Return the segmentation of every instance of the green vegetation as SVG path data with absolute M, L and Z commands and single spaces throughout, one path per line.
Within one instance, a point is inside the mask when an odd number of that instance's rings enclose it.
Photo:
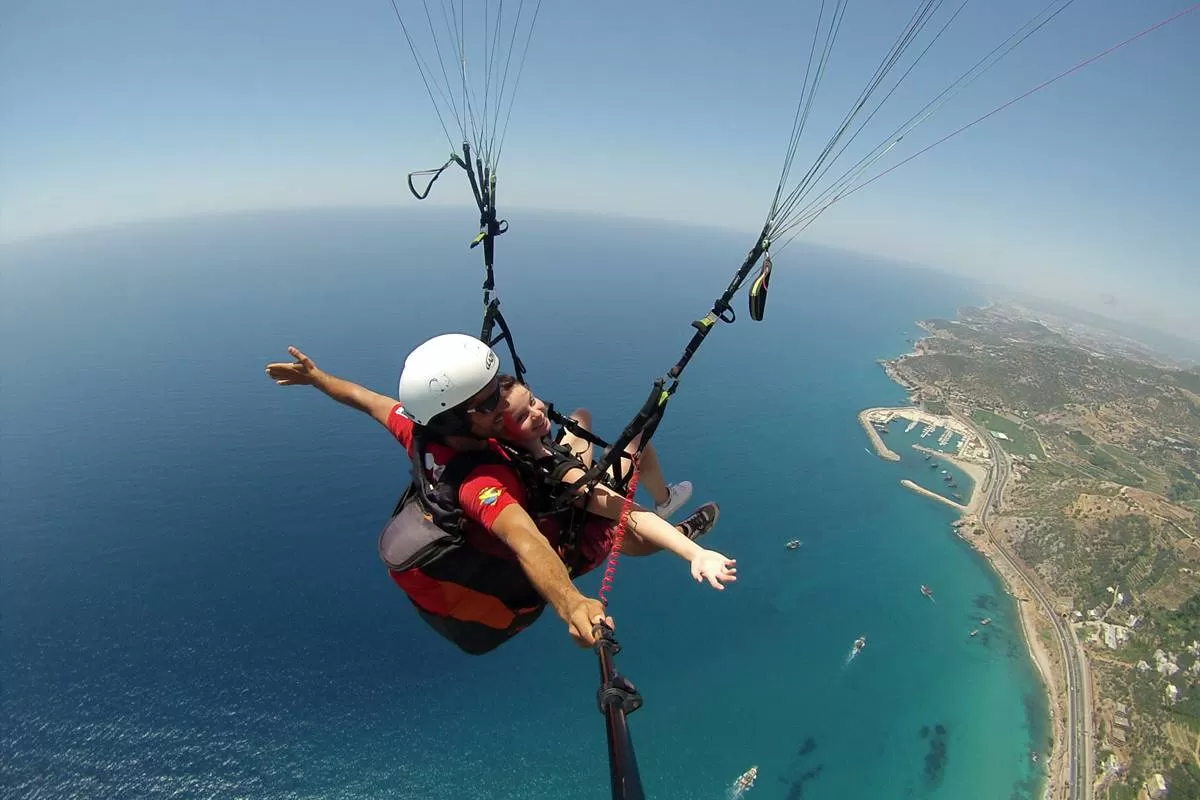
M 1134 798 L 1153 773 L 1164 773 L 1170 784 L 1169 798 L 1200 798 L 1200 685 L 1195 684 L 1190 642 L 1200 640 L 1200 552 L 1180 531 L 1200 531 L 1200 371 L 1174 370 L 1119 342 L 1109 349 L 1103 336 L 1078 337 L 1073 329 L 1064 334 L 1003 307 L 964 310 L 955 321 L 940 320 L 922 325 L 930 334 L 913 353 L 888 364 L 899 379 L 922 393 L 927 411 L 969 414 L 977 426 L 1006 435 L 996 444 L 1021 460 L 1005 490 L 996 533 L 1067 607 L 1124 629 L 1125 643 L 1114 650 L 1102 643 L 1087 643 L 1101 701 L 1126 703 L 1130 722 L 1119 738 L 1104 716 L 1096 720 L 1099 752 L 1113 752 L 1122 770 L 1096 798 Z M 1139 660 L 1154 665 L 1158 649 L 1171 654 L 1181 672 L 1168 679 L 1154 669 L 1137 669 Z M 1169 705 L 1163 692 L 1169 683 L 1181 689 L 1180 701 Z M 1094 623 L 1076 626 L 1082 640 L 1099 632 Z M 1118 604 L 1109 587 L 1118 587 L 1124 597 Z
M 1097 445 L 1086 452 L 1087 459 L 1091 464 L 1106 474 L 1105 477 L 1117 483 L 1130 486 L 1139 487 L 1144 485 L 1146 481 L 1140 473 L 1126 466 L 1125 462 L 1116 454 L 1120 451 L 1111 446 Z
M 972 419 L 990 431 L 1003 433 L 1009 440 L 996 438 L 1000 445 L 1010 454 L 1023 457 L 1033 455 L 1042 460 L 1045 456 L 1034 432 L 1028 428 L 1006 418 L 982 409 L 972 409 Z
M 1200 500 L 1200 477 L 1188 467 L 1174 465 L 1168 468 L 1168 476 L 1171 482 L 1166 496 L 1174 502 L 1186 502 Z
M 1193 761 L 1189 763 L 1185 762 L 1177 765 L 1166 773 L 1169 789 L 1168 797 L 1174 800 L 1200 800 L 1200 766 Z
M 950 412 L 948 404 L 944 401 L 939 399 L 930 399 L 923 402 L 924 409 L 929 413 L 941 416 L 948 416 Z
M 1070 430 L 1067 435 L 1070 439 L 1077 444 L 1084 447 L 1091 446 L 1095 441 L 1081 431 L 1075 430 Z
M 1042 477 L 1051 479 L 1060 478 L 1078 477 L 1082 474 L 1080 471 L 1056 461 L 1047 461 L 1039 464 L 1037 468 Z
M 1110 788 L 1107 795 L 1108 800 L 1135 800 L 1138 796 L 1138 792 L 1135 788 L 1122 784 L 1117 784 Z
M 1162 628 L 1165 638 L 1177 641 L 1185 641 L 1200 640 L 1200 594 L 1195 594 L 1174 610 L 1167 610 L 1155 616 L 1155 623 Z

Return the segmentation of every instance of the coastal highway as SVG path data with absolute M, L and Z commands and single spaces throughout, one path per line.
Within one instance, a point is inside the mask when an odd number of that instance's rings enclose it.
M 987 431 L 970 424 L 989 446 L 994 458 L 995 471 L 980 513 L 980 523 L 994 543 L 997 551 L 1017 573 L 1025 576 L 1027 587 L 1045 611 L 1055 631 L 1066 667 L 1067 704 L 1066 735 L 1067 790 L 1063 796 L 1068 800 L 1092 800 L 1092 742 L 1089 685 L 1087 678 L 1087 668 L 1082 649 L 1071 626 L 1058 615 L 1053 605 L 1037 586 L 1035 582 L 1013 558 L 992 533 L 988 520 L 994 505 L 998 507 L 1010 473 L 1009 459 L 1005 452 Z M 960 416 L 961 421 L 971 424 Z

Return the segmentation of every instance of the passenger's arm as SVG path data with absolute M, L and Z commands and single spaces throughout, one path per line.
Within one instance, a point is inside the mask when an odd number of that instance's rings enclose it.
M 387 427 L 389 415 L 398 401 L 354 383 L 334 376 L 318 368 L 313 361 L 296 347 L 289 347 L 288 352 L 296 361 L 267 364 L 267 374 L 280 385 L 312 385 L 338 402 L 364 412 Z
M 629 517 L 629 528 L 647 543 L 674 553 L 690 563 L 704 550 L 670 523 L 654 513 L 635 503 Z M 608 519 L 619 520 L 626 498 L 609 487 L 598 483 L 589 495 L 586 508 L 589 512 Z M 575 468 L 567 472 L 563 480 L 568 484 L 576 480 L 584 474 L 582 470 Z

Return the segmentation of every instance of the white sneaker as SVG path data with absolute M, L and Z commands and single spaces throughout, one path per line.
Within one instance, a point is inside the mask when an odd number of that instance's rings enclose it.
M 682 481 L 668 486 L 669 495 L 666 502 L 655 507 L 655 513 L 663 519 L 667 519 L 689 500 L 692 494 L 693 486 L 689 481 Z

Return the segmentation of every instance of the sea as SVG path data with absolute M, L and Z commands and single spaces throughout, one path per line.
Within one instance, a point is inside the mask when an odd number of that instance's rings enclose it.
M 404 450 L 373 420 L 307 387 L 278 387 L 263 370 L 295 344 L 328 372 L 392 395 L 405 354 L 423 339 L 451 330 L 479 334 L 484 266 L 469 208 L 297 210 L 152 222 L 11 244 L 0 250 L 0 790 L 2 798 L 595 799 L 613 797 L 596 654 L 575 646 L 553 612 L 488 656 L 465 656 L 426 628 L 380 562 L 376 540 L 409 476 Z M 737 581 L 720 591 L 692 580 L 687 564 L 670 553 L 618 561 L 609 606 L 621 648 L 614 662 L 644 698 L 627 720 L 646 797 L 722 800 L 743 771 L 759 767 L 749 800 L 1016 800 L 1041 796 L 1050 733 L 1045 692 L 1023 642 L 1014 602 L 990 567 L 951 528 L 954 510 L 901 488 L 900 479 L 929 480 L 921 453 L 903 446 L 901 463 L 875 457 L 855 414 L 863 408 L 907 403 L 876 361 L 909 351 L 920 320 L 986 301 L 976 288 L 947 274 L 795 242 L 776 256 L 765 321 L 753 322 L 739 293 L 734 323 L 717 325 L 688 367 L 654 440 L 669 481 L 691 480 L 696 492 L 677 520 L 702 501 L 720 503 L 720 522 L 702 543 L 737 560 Z M 753 243 L 753 233 L 519 211 L 496 243 L 496 287 L 533 389 L 560 409 L 591 408 L 599 434 L 614 438 L 673 364 Z M 595 597 L 598 571 L 578 580 Z M 869 644 L 850 660 L 857 636 Z

